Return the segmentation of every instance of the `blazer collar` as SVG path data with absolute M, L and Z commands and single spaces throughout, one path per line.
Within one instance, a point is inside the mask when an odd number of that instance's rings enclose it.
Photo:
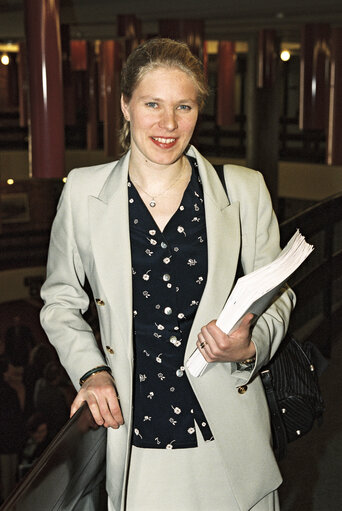
M 127 186 L 128 170 L 130 155 L 130 150 L 115 164 L 115 166 L 108 176 L 101 190 L 96 198 L 108 205 L 113 199 L 117 200 L 119 196 L 123 199 L 126 194 L 122 192 L 127 190 Z

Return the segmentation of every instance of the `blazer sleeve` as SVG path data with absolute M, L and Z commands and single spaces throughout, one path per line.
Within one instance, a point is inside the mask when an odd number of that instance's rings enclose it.
M 241 262 L 245 275 L 273 261 L 280 252 L 280 239 L 278 222 L 272 206 L 271 198 L 261 173 L 240 167 L 225 170 L 230 199 L 240 201 L 240 215 L 242 239 L 241 252 Z M 254 365 L 250 367 L 245 367 L 235 363 L 231 364 L 232 375 L 236 378 L 236 386 L 243 385 L 249 382 L 272 357 L 278 348 L 287 331 L 291 313 L 296 301 L 295 294 L 286 284 L 277 298 L 271 305 L 258 319 L 252 331 L 252 339 L 256 348 L 256 360 Z
M 83 318 L 83 314 L 89 307 L 89 298 L 83 287 L 85 282 L 85 274 L 75 237 L 75 228 L 76 216 L 73 212 L 73 207 L 77 209 L 73 199 L 73 189 L 77 190 L 77 186 L 74 187 L 75 171 L 69 174 L 58 205 L 56 216 L 52 226 L 47 265 L 47 277 L 40 293 L 44 303 L 40 316 L 42 325 L 51 343 L 55 347 L 61 362 L 69 375 L 76 389 L 79 389 L 79 378 L 92 368 L 106 363 L 104 357 L 99 349 L 91 327 Z M 78 210 L 76 215 L 83 215 Z

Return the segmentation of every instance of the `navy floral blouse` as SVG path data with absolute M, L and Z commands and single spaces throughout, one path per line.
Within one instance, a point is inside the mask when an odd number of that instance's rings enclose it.
M 189 158 L 192 168 L 192 175 L 179 207 L 162 232 L 160 230 L 139 195 L 132 182 L 128 181 L 133 283 L 133 317 L 135 360 L 134 385 L 133 430 L 132 444 L 139 447 L 167 449 L 197 447 L 197 441 L 194 420 L 199 427 L 205 440 L 212 440 L 212 433 L 188 380 L 183 366 L 185 349 L 192 324 L 206 282 L 207 270 L 207 243 L 203 194 L 196 162 L 193 158 Z

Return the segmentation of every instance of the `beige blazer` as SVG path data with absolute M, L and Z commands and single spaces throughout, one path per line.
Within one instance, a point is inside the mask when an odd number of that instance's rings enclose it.
M 108 430 L 107 461 L 107 489 L 117 511 L 121 510 L 129 462 L 132 409 L 133 344 L 132 339 L 132 287 L 127 184 L 129 153 L 117 162 L 74 170 L 70 173 L 61 197 L 52 230 L 47 269 L 47 279 L 41 291 L 45 304 L 41 312 L 41 322 L 77 390 L 79 378 L 91 368 L 108 363 L 112 369 L 118 387 L 125 424 L 117 430 Z M 212 363 L 201 378 L 188 377 L 209 423 L 226 465 L 227 477 L 242 511 L 246 511 L 281 484 L 281 477 L 272 451 L 268 409 L 258 371 L 273 355 L 286 332 L 290 312 L 296 300 L 291 290 L 287 290 L 259 319 L 253 330 L 253 339 L 258 353 L 254 371 L 238 371 L 235 363 Z M 208 243 L 208 278 L 187 345 L 185 361 L 194 350 L 199 329 L 211 320 L 217 318 L 232 288 L 240 253 L 245 273 L 250 272 L 274 259 L 280 251 L 278 226 L 271 204 L 270 198 L 261 174 L 242 167 L 230 165 L 224 166 L 229 195 L 229 201 L 212 165 L 193 147 L 189 147 L 189 154 L 196 157 L 203 186 Z M 81 316 L 88 307 L 89 299 L 83 289 L 86 277 L 89 281 L 97 308 L 105 357 L 100 353 L 90 327 Z M 247 384 L 247 391 L 240 393 L 238 387 Z

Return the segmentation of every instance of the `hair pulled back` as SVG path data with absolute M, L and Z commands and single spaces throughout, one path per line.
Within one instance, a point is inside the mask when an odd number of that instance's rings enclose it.
M 186 43 L 181 42 L 166 38 L 154 38 L 138 46 L 129 56 L 123 68 L 121 78 L 121 92 L 125 100 L 129 102 L 137 86 L 146 73 L 160 67 L 173 68 L 177 68 L 189 75 L 194 81 L 197 91 L 197 99 L 200 112 L 204 106 L 209 91 L 201 61 L 192 54 Z M 123 118 L 123 125 L 120 131 L 120 142 L 125 152 L 130 148 L 130 126 L 127 120 Z

